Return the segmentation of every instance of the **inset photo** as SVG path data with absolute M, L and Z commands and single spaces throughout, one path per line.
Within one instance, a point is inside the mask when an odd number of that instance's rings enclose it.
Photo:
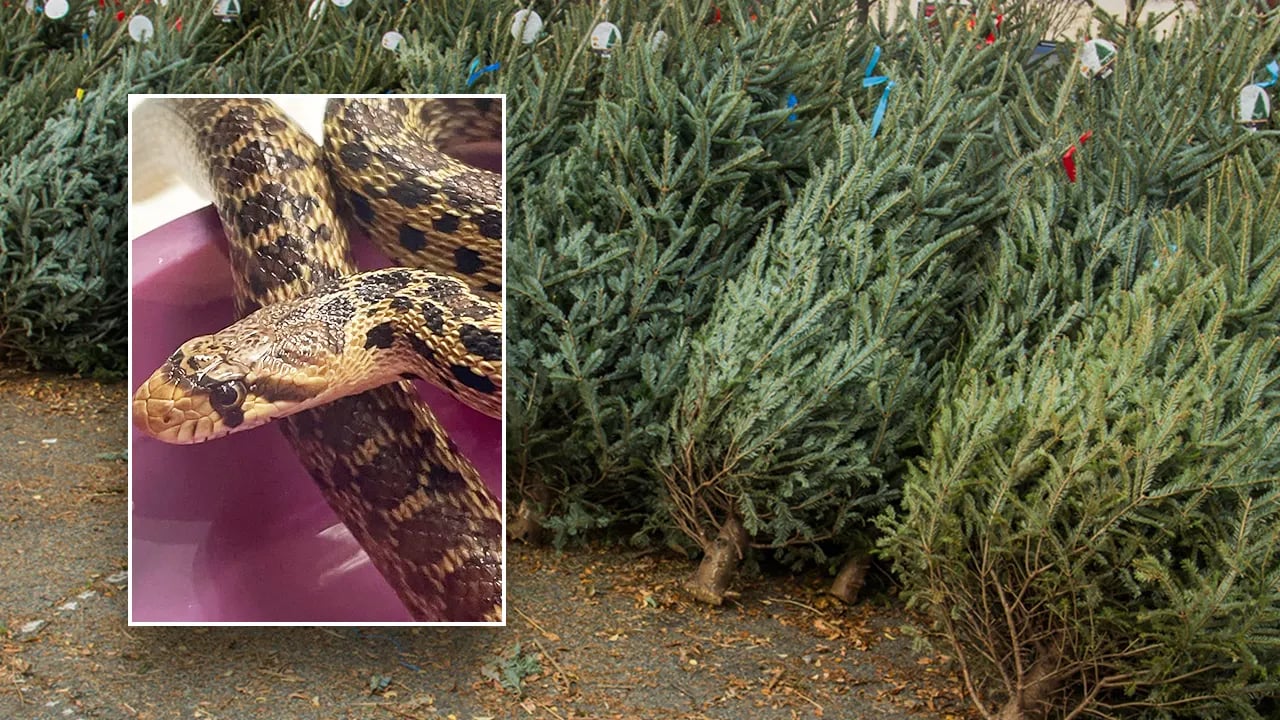
M 130 507 L 129 620 L 131 625 L 505 623 L 503 458 L 504 98 L 500 96 L 130 96 Z

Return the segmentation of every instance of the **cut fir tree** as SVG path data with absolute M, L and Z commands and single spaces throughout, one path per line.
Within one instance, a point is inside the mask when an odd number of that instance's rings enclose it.
M 711 312 L 726 278 L 739 273 L 762 225 L 780 216 L 793 185 L 808 176 L 810 153 L 831 145 L 832 125 L 825 119 L 859 83 L 858 69 L 816 60 L 842 56 L 851 41 L 836 17 L 842 3 L 782 3 L 753 19 L 727 12 L 722 24 L 705 24 L 705 7 L 655 4 L 647 17 L 637 5 L 610 6 L 610 16 L 628 32 L 606 59 L 579 52 L 575 43 L 589 32 L 596 17 L 580 6 L 562 18 L 545 51 L 565 62 L 562 73 L 546 77 L 563 95 L 514 86 L 511 170 L 513 203 L 510 218 L 511 394 L 508 419 L 511 477 L 519 511 L 512 527 L 525 537 L 548 529 L 557 543 L 609 525 L 652 528 L 639 539 L 680 534 L 652 522 L 661 491 L 651 463 L 667 433 L 672 404 L 690 369 L 689 337 Z M 656 28 L 665 29 L 666 44 L 653 49 L 645 39 Z M 785 106 L 788 92 L 804 99 L 796 108 Z M 564 114 L 551 126 L 545 118 L 556 110 Z M 817 118 L 816 122 L 788 121 L 791 115 Z
M 1199 205 L 1119 219 L 1068 199 L 1060 186 L 1034 182 L 1015 198 L 1026 211 L 1003 229 L 999 261 L 970 332 L 974 339 L 966 356 L 947 367 L 948 395 L 931 426 L 928 452 L 910 466 L 901 508 L 884 516 L 885 550 L 896 562 L 906 598 L 933 622 L 932 631 L 958 660 L 968 692 L 984 717 L 1005 720 L 1078 717 L 1274 717 L 1280 627 L 1280 325 L 1280 181 L 1271 152 L 1259 164 L 1242 152 L 1203 191 Z
M 911 605 L 927 612 L 957 658 L 970 695 L 986 717 L 1004 720 L 1082 716 L 1164 717 L 1175 713 L 1260 718 L 1256 698 L 1280 691 L 1271 669 L 1280 661 L 1273 638 L 1280 632 L 1280 553 L 1280 494 L 1276 474 L 1280 464 L 1280 375 L 1275 366 L 1277 339 L 1229 333 L 1230 295 L 1219 272 L 1199 279 L 1200 265 L 1167 259 L 1163 270 L 1142 277 L 1134 290 L 1114 290 L 1099 313 L 1069 338 L 1050 337 L 1035 353 L 1002 372 L 967 367 L 933 425 L 929 456 L 910 469 L 902 517 L 888 521 L 890 554 L 896 559 Z
M 923 50 L 914 59 L 928 67 L 928 76 L 905 76 L 893 90 L 892 113 L 874 137 L 869 122 L 836 123 L 832 158 L 816 168 L 780 222 L 759 234 L 743 270 L 723 284 L 712 313 L 692 339 L 687 380 L 678 395 L 657 464 L 664 487 L 662 525 L 678 527 L 703 552 L 704 559 L 687 586 L 696 598 L 719 605 L 749 548 L 770 550 L 791 566 L 828 563 L 831 547 L 843 566 L 832 592 L 851 601 L 876 535 L 871 520 L 897 497 L 902 462 L 913 453 L 938 389 L 938 360 L 958 348 L 958 318 L 973 292 L 971 259 L 985 232 L 1005 211 L 994 144 L 980 129 L 991 127 L 1001 109 L 999 85 L 1012 61 L 1007 54 L 977 54 L 970 37 L 956 38 L 944 46 Z
M 1256 137 L 1235 125 L 1231 105 L 1235 90 L 1275 48 L 1274 24 L 1263 34 L 1249 16 L 1221 22 L 1226 10 L 1188 21 L 1163 43 L 1145 26 L 1128 31 L 1110 86 L 1064 78 L 1042 76 L 1019 83 L 1027 97 L 1011 108 L 1009 142 L 1024 143 L 1025 154 L 1009 167 L 1012 212 L 999 229 L 983 292 L 967 320 L 967 351 L 945 365 L 947 392 L 932 424 L 927 452 L 909 466 L 902 505 L 884 516 L 884 550 L 895 562 L 905 598 L 932 621 L 932 633 L 957 659 L 968 692 L 982 716 L 1004 720 L 1087 717 L 1145 718 L 1274 717 L 1280 629 L 1280 415 L 1276 330 L 1280 281 L 1280 184 L 1272 138 Z M 1055 182 L 1040 169 L 1056 169 L 1057 136 L 1078 132 L 1091 117 L 1105 119 L 1082 157 L 1078 183 Z M 1149 116 L 1146 132 L 1116 132 L 1120 119 Z M 1194 103 L 1191 114 L 1166 106 L 1173 95 Z M 1209 38 L 1225 39 L 1225 51 L 1196 44 Z M 1222 61 L 1184 61 L 1189 53 Z

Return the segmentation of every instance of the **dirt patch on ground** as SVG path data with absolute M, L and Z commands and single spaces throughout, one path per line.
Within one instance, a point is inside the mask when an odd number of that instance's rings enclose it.
M 565 554 L 515 544 L 510 550 L 508 628 L 129 628 L 126 623 L 126 550 L 125 387 L 7 370 L 0 373 L 0 551 L 4 553 L 0 581 L 0 717 L 65 719 L 86 718 L 777 718 L 824 717 L 968 719 L 946 657 L 912 652 L 902 609 L 868 605 L 846 608 L 820 595 L 820 578 L 774 578 L 749 584 L 737 600 L 717 610 L 691 603 L 678 587 L 692 567 L 682 559 L 601 548 Z

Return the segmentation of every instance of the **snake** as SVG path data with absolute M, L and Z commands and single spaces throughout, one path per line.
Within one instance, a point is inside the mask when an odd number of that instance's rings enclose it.
M 407 379 L 423 378 L 493 418 L 502 412 L 502 175 L 466 164 L 441 150 L 451 143 L 492 137 L 502 129 L 500 99 L 424 99 L 388 97 L 331 99 L 326 104 L 322 147 L 270 100 L 259 98 L 168 98 L 147 100 L 135 110 L 134 127 L 143 129 L 190 183 L 213 201 L 226 236 L 238 321 L 222 330 L 184 342 L 138 388 L 132 400 L 133 422 L 143 433 L 166 443 L 201 443 L 275 421 L 328 502 L 417 622 L 502 622 L 502 529 L 499 505 Z M 398 266 L 360 273 L 352 259 L 345 220 L 363 230 Z

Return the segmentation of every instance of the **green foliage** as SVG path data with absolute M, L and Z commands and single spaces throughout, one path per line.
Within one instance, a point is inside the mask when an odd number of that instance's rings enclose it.
M 1141 259 L 1151 256 L 1152 234 L 1146 204 L 1129 213 L 1113 203 L 1092 204 L 1086 195 L 1063 187 L 1060 178 L 1040 174 L 1009 182 L 1010 212 L 995 229 L 995 242 L 983 276 L 983 291 L 966 317 L 967 361 L 971 366 L 995 366 L 1020 358 L 1048 337 L 1068 333 L 1093 310 L 1099 297 L 1111 288 L 1130 288 L 1139 273 Z
M 1155 717 L 1189 713 L 1253 718 L 1252 698 L 1280 690 L 1274 671 L 1280 661 L 1280 487 L 1280 373 L 1275 366 L 1279 341 L 1226 330 L 1232 310 L 1222 276 L 1183 256 L 1169 257 L 1161 270 L 1142 276 L 1132 290 L 1117 289 L 1068 337 L 1050 336 L 1030 355 L 1000 369 L 966 365 L 932 427 L 929 456 L 911 467 L 901 515 L 886 518 L 888 554 L 897 561 L 912 605 L 928 613 L 959 659 L 975 700 L 992 712 L 1017 708 L 1028 717 L 1064 717 L 1073 710 Z
M 124 125 L 125 88 L 118 73 L 107 73 L 91 94 L 100 96 L 79 104 L 74 98 L 65 100 L 61 115 L 47 120 L 42 128 L 0 167 L 0 293 L 0 351 L 25 357 L 36 365 L 48 365 L 88 372 L 98 369 L 121 371 L 124 354 L 125 279 L 126 247 L 119 241 L 125 232 L 124 177 L 117 171 L 127 150 Z
M 677 398 L 669 436 L 656 460 L 666 488 L 669 515 L 658 526 L 675 525 L 706 548 L 726 516 L 737 514 L 756 543 L 782 550 L 786 559 L 824 558 L 819 540 L 837 540 L 840 547 L 864 543 L 870 519 L 897 495 L 899 464 L 914 448 L 937 389 L 937 362 L 954 344 L 956 319 L 972 296 L 970 259 L 985 226 L 1004 212 L 990 141 L 963 135 L 962 129 L 988 126 L 999 109 L 995 93 L 958 72 L 969 43 L 951 42 L 934 58 L 937 77 L 905 78 L 894 91 L 895 118 L 873 139 L 865 122 L 837 126 L 830 158 L 798 192 L 778 226 L 760 232 L 743 271 L 722 286 L 712 314 L 693 337 L 689 375 Z M 993 78 L 1003 75 L 1009 56 L 988 54 Z
M 552 76 L 565 95 L 539 93 L 522 107 L 515 87 L 510 169 L 509 257 L 509 307 L 514 323 L 508 348 L 511 473 L 518 495 L 544 504 L 553 514 L 547 525 L 571 531 L 623 517 L 644 521 L 656 497 L 651 459 L 663 442 L 673 400 L 691 366 L 688 358 L 690 330 L 706 320 L 725 278 L 737 273 L 764 222 L 781 214 L 791 183 L 807 175 L 806 149 L 825 147 L 833 134 L 820 113 L 811 124 L 787 122 L 786 85 L 816 65 L 803 48 L 815 42 L 835 54 L 849 42 L 836 21 L 820 24 L 784 7 L 756 21 L 707 30 L 701 23 L 707 12 L 674 7 L 653 22 L 669 30 L 669 44 L 655 51 L 648 46 L 646 24 L 606 60 L 583 51 L 594 17 L 583 11 L 563 19 L 569 27 L 548 40 L 544 54 L 568 63 L 567 78 Z M 853 86 L 851 72 L 823 69 L 810 80 L 816 87 Z M 819 113 L 833 102 L 820 93 L 803 113 Z M 542 123 L 552 113 L 562 113 L 557 125 Z
M 996 132 L 1008 163 L 1002 173 L 1010 195 L 1008 215 L 997 223 L 977 298 L 965 322 L 965 348 L 943 365 L 944 387 L 923 456 L 909 465 L 901 505 L 884 513 L 884 552 L 895 561 L 905 594 L 959 659 L 968 690 L 987 717 L 1270 717 L 1280 678 L 1280 559 L 1274 550 L 1280 533 L 1280 388 L 1275 297 L 1280 296 L 1280 201 L 1273 133 L 1245 134 L 1230 115 L 1234 94 L 1277 49 L 1278 30 L 1209 6 L 1160 43 L 1151 27 L 1104 30 L 1122 48 L 1115 75 L 1104 81 L 1082 82 L 1069 65 L 1030 73 L 1011 68 L 1019 91 Z M 1095 133 L 1077 152 L 1079 183 L 1063 182 L 1060 155 L 1086 129 Z
M 521 643 L 516 641 L 510 649 L 481 669 L 481 673 L 486 677 L 498 683 L 501 687 L 518 695 L 523 695 L 525 678 L 543 671 L 538 653 L 523 651 Z
M 1275 299 L 1280 291 L 1280 199 L 1274 154 L 1251 139 L 1206 172 L 1204 184 L 1172 210 L 1160 210 L 1161 194 L 1128 205 L 1120 200 L 1123 175 L 1101 173 L 1074 186 L 1013 171 L 1011 212 L 1000 228 L 983 297 L 969 321 L 967 352 L 945 367 L 948 391 L 931 426 L 928 452 L 908 471 L 902 508 L 885 514 L 885 551 L 895 560 L 909 600 L 933 620 L 935 633 L 953 646 L 974 699 L 987 711 L 1005 717 L 1266 717 L 1267 709 L 1257 698 L 1276 695 L 1280 662 L 1280 558 L 1275 551 L 1280 533 L 1280 378 Z
M 1206 180 L 1214 175 L 1224 160 L 1259 138 L 1240 131 L 1233 116 L 1237 93 L 1267 61 L 1275 57 L 1280 41 L 1280 23 L 1263 23 L 1251 13 L 1241 15 L 1236 3 L 1202 3 L 1166 35 L 1155 28 L 1153 17 L 1141 26 L 1127 27 L 1114 22 L 1101 22 L 1098 35 L 1116 43 L 1119 51 L 1113 74 L 1105 79 L 1085 80 L 1070 60 L 1049 68 L 1013 69 L 1021 91 L 1013 101 L 1002 136 L 1017 155 L 1008 175 L 1036 174 L 1058 163 L 1063 152 L 1089 130 L 1093 137 L 1077 151 L 1081 181 L 1075 189 L 1089 196 L 1090 204 L 1116 206 L 1121 214 L 1136 212 L 1142 204 L 1169 207 L 1185 202 L 1198 203 Z
M 1207 184 L 1205 205 L 1203 211 L 1171 213 L 1152 229 L 1152 245 L 1163 250 L 1188 253 L 1204 266 L 1220 268 L 1230 312 L 1225 320 L 1227 331 L 1267 338 L 1280 337 L 1280 260 L 1280 244 L 1277 240 L 1277 229 L 1280 225 L 1280 175 L 1275 164 L 1275 153 L 1263 147 L 1265 163 L 1256 163 L 1249 152 L 1242 153 L 1224 165 L 1223 171 Z
M 7 71 L 0 79 L 0 158 L 0 329 L 0 354 L 39 366 L 109 374 L 123 374 L 126 354 L 126 131 L 126 96 L 144 82 L 162 81 L 191 58 L 163 63 L 128 37 L 125 27 L 106 12 L 89 19 L 87 4 L 81 4 L 59 23 L 15 10 L 8 12 L 0 42 L 0 63 Z

